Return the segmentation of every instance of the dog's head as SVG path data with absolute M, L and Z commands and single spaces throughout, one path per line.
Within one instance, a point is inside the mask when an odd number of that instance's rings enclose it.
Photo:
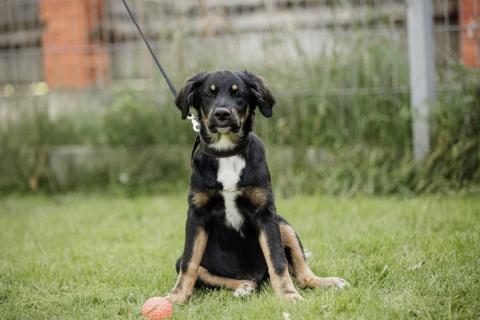
M 226 135 L 234 143 L 251 131 L 254 111 L 258 107 L 261 113 L 266 117 L 272 117 L 272 109 L 275 101 L 265 82 L 260 77 L 246 71 L 231 71 L 226 70 L 206 73 L 199 73 L 188 78 L 178 94 L 176 100 L 176 104 L 180 111 L 184 120 L 192 106 L 196 109 L 201 120 L 201 134 L 205 141 L 214 143 Z

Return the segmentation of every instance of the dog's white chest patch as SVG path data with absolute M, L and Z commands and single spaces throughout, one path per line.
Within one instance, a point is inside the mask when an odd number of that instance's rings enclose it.
M 226 158 L 219 158 L 219 165 L 217 175 L 217 181 L 221 183 L 224 189 L 220 192 L 223 196 L 225 208 L 225 216 L 226 224 L 238 231 L 239 231 L 243 224 L 243 218 L 236 205 L 236 199 L 240 192 L 237 188 L 237 186 L 246 163 L 244 159 L 238 156 L 234 156 Z

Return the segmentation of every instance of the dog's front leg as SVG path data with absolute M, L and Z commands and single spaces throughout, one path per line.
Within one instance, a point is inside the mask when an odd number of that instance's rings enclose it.
M 297 291 L 294 286 L 288 270 L 288 262 L 286 258 L 284 248 L 282 243 L 279 225 L 275 218 L 275 210 L 272 205 L 272 209 L 260 213 L 259 219 L 260 228 L 259 235 L 259 240 L 261 248 L 267 264 L 270 279 L 274 293 L 278 296 L 284 297 L 289 300 L 298 300 L 303 298 L 301 296 Z
M 172 302 L 177 303 L 184 303 L 190 296 L 197 278 L 197 272 L 203 256 L 207 242 L 208 235 L 202 224 L 202 220 L 195 211 L 189 213 L 186 224 L 184 249 L 181 260 L 179 273 L 177 281 L 169 296 Z

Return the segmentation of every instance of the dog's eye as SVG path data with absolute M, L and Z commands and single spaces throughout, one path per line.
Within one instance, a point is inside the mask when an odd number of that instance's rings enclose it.
M 241 95 L 241 94 L 238 90 L 234 90 L 232 93 L 232 96 L 235 97 L 240 97 Z
M 217 89 L 216 85 L 212 84 L 209 88 L 206 95 L 209 97 L 214 97 L 217 93 Z

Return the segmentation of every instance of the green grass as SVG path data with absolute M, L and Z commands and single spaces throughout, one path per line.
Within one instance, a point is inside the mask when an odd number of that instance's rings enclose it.
M 186 305 L 175 307 L 175 319 L 281 319 L 282 312 L 289 312 L 292 319 L 343 318 L 377 319 L 382 318 L 463 318 L 478 319 L 480 315 L 480 199 L 456 196 L 450 197 L 433 196 L 413 199 L 372 198 L 298 197 L 278 201 L 278 209 L 296 228 L 304 243 L 314 254 L 309 261 L 316 274 L 345 277 L 353 285 L 345 291 L 329 290 L 302 290 L 303 302 L 290 304 L 274 297 L 269 286 L 246 298 L 237 299 L 227 290 L 197 291 Z M 134 198 L 72 194 L 54 197 L 11 196 L 0 199 L 0 319 L 140 319 L 139 312 L 141 305 L 148 297 L 166 294 L 175 282 L 174 262 L 181 252 L 186 205 L 185 196 L 138 197 Z

